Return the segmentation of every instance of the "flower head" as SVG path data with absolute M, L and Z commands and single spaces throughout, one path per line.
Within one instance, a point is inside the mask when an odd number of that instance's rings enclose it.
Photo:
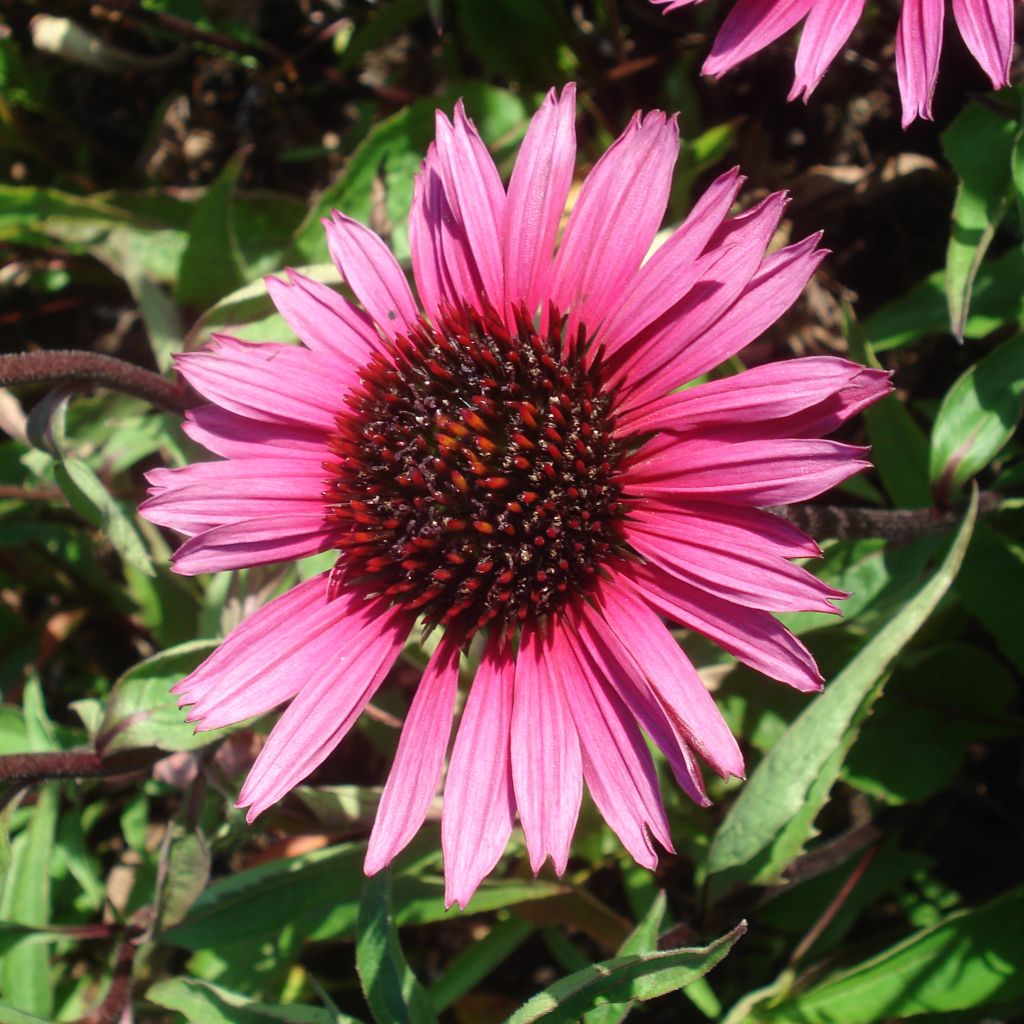
M 698 756 L 724 777 L 744 772 L 740 748 L 661 616 L 705 633 L 747 664 L 805 691 L 821 685 L 813 659 L 770 612 L 832 608 L 839 593 L 790 561 L 818 553 L 811 539 L 758 506 L 808 499 L 865 466 L 863 449 L 818 438 L 888 390 L 886 375 L 836 358 L 793 359 L 677 391 L 744 347 L 789 308 L 824 255 L 815 236 L 765 255 L 786 201 L 777 193 L 739 216 L 727 217 L 743 179 L 733 170 L 713 183 L 682 226 L 645 262 L 666 208 L 678 140 L 676 123 L 660 112 L 637 116 L 587 176 L 555 251 L 575 160 L 574 89 L 548 96 L 529 128 L 506 192 L 486 148 L 459 105 L 452 122 L 442 115 L 416 184 L 409 228 L 418 304 L 396 260 L 375 234 L 339 213 L 326 223 L 330 253 L 360 305 L 297 273 L 268 281 L 269 292 L 303 344 L 251 344 L 224 337 L 179 359 L 180 372 L 211 403 L 189 412 L 185 430 L 222 460 L 152 473 L 146 517 L 188 535 L 173 562 L 180 573 L 215 572 L 337 550 L 335 570 L 302 583 L 252 615 L 176 690 L 200 729 L 217 728 L 286 704 L 240 795 L 251 821 L 315 769 L 349 730 L 387 674 L 417 620 L 440 637 L 411 704 L 369 843 L 365 869 L 372 873 L 390 862 L 422 824 L 442 774 L 456 705 L 460 659 L 475 636 L 483 651 L 462 712 L 445 779 L 442 827 L 448 900 L 464 904 L 504 852 L 517 812 L 535 871 L 549 857 L 564 871 L 585 782 L 598 808 L 635 858 L 649 867 L 672 841 L 644 732 L 662 750 L 680 785 L 698 802 L 707 802 Z
M 828 67 L 848 39 L 863 12 L 866 0 L 736 0 L 719 32 L 703 68 L 704 73 L 717 76 L 728 71 L 802 22 L 803 26 L 796 58 L 794 83 L 788 98 L 808 97 L 821 81 Z M 897 73 L 903 109 L 904 128 L 917 117 L 931 119 L 931 103 L 937 79 L 947 0 L 903 0 L 896 42 Z M 966 45 L 996 89 L 1007 85 L 1014 38 L 1013 0 L 952 0 L 953 16 Z M 703 0 L 651 0 L 669 11 Z

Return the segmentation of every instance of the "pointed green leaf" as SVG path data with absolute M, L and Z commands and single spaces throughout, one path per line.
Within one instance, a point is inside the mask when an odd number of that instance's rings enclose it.
M 706 866 L 711 892 L 717 894 L 740 882 L 767 884 L 778 879 L 782 870 L 801 850 L 810 837 L 813 823 L 840 771 L 843 757 L 856 737 L 859 723 L 878 694 L 885 674 L 949 589 L 959 570 L 972 535 L 977 508 L 977 491 L 973 493 L 969 510 L 942 564 L 893 618 L 876 633 L 819 697 L 815 697 L 767 754 L 743 788 L 712 841 Z
M 933 489 L 940 500 L 945 501 L 992 460 L 1012 436 L 1021 417 L 1021 397 L 1024 392 L 1024 333 L 1000 345 L 978 362 L 970 366 L 957 380 L 944 397 L 932 431 L 929 472 Z
M 542 1021 L 546 1024 L 574 1024 L 585 1012 L 601 1002 L 626 1002 L 632 999 L 646 1001 L 684 988 L 707 973 L 725 958 L 738 940 L 746 931 L 746 923 L 742 922 L 737 927 L 706 947 L 627 955 L 600 962 L 560 980 L 532 998 L 507 1020 L 504 1024 L 531 1024 Z
M 759 1020 L 784 1022 L 788 1024 L 872 1024 L 877 1021 L 900 1019 L 926 1013 L 944 1013 L 981 1007 L 989 1003 L 1002 1003 L 1024 997 L 1024 973 L 1019 968 L 1024 959 L 1024 888 L 1018 888 L 975 910 L 957 912 L 854 967 L 834 973 L 806 991 L 758 1015 Z
M 963 339 L 974 283 L 983 258 L 1010 205 L 1011 163 L 1017 126 L 1014 121 L 979 103 L 970 103 L 943 134 L 943 148 L 959 179 L 946 265 L 946 290 L 952 334 Z
M 390 885 L 390 872 L 385 870 L 365 881 L 359 911 L 356 945 L 356 963 L 364 995 L 377 1024 L 436 1024 L 436 1016 L 425 991 L 406 962 L 391 912 Z
M 296 1005 L 276 1006 L 251 1001 L 243 996 L 207 982 L 190 978 L 177 978 L 159 982 L 148 989 L 146 999 L 151 1003 L 180 1013 L 191 1024 L 337 1024 L 331 1014 L 325 1008 Z

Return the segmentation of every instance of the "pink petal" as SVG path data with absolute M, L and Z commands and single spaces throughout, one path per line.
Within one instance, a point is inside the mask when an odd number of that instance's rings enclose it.
M 491 634 L 467 700 L 454 745 L 444 792 L 442 831 L 446 885 L 446 907 L 455 903 L 464 908 L 481 881 L 497 864 L 509 840 L 515 815 L 515 806 L 510 759 L 510 740 L 515 662 L 511 649 L 501 646 L 499 632 Z
M 564 88 L 560 100 L 552 88 L 532 120 L 519 152 L 509 185 L 504 217 L 503 236 L 506 305 L 524 304 L 530 318 L 535 314 L 541 302 L 552 260 L 554 241 L 572 181 L 575 156 L 575 85 L 571 83 Z
M 608 358 L 683 298 L 704 270 L 698 260 L 715 231 L 719 228 L 745 179 L 734 168 L 717 178 L 697 202 L 684 222 L 638 271 L 630 283 L 629 288 L 599 335 Z
M 685 502 L 675 497 L 667 496 L 661 499 L 645 499 L 632 505 L 629 511 L 629 518 L 649 525 L 672 537 L 707 546 L 727 549 L 735 547 L 755 550 L 782 558 L 819 558 L 822 552 L 812 538 L 786 520 L 760 509 L 701 502 Z
M 679 153 L 678 128 L 675 117 L 668 119 L 662 112 L 652 112 L 642 119 L 637 113 L 628 127 L 598 161 L 586 179 L 571 214 L 552 271 L 550 297 L 560 312 L 570 312 L 566 335 L 572 337 L 578 324 L 584 323 L 592 335 L 619 298 L 650 247 L 666 210 L 674 164 Z
M 810 10 L 816 0 L 738 0 L 730 11 L 717 35 L 711 52 L 701 69 L 705 75 L 721 75 L 753 54 L 763 49 L 797 24 Z
M 670 349 L 675 355 L 633 387 L 622 408 L 639 408 L 674 388 L 707 372 L 744 348 L 779 318 L 796 300 L 827 251 L 814 249 L 820 236 L 812 237 L 778 251 L 765 259 L 753 277 L 746 281 L 741 294 L 723 311 L 720 305 L 716 310 L 717 318 L 709 322 L 703 317 L 699 333 L 688 328 L 684 343 Z
M 641 733 L 621 699 L 602 676 L 591 655 L 568 628 L 556 623 L 552 626 L 549 640 L 553 648 L 553 658 L 582 746 L 584 778 L 599 811 L 636 861 L 652 870 L 657 866 L 657 854 L 651 840 L 651 834 L 669 851 L 673 850 L 654 765 Z
M 463 104 L 459 101 L 451 124 L 439 110 L 436 117 L 436 147 L 437 165 L 451 209 L 461 225 L 490 305 L 499 310 L 504 298 L 504 278 L 501 237 L 506 197 L 494 162 L 471 121 L 466 116 Z
M 364 621 L 362 591 L 344 591 L 335 601 L 327 601 L 327 574 L 321 574 L 296 586 L 258 609 L 241 623 L 198 668 L 173 688 L 181 706 L 193 705 L 188 720 L 201 723 L 199 729 L 218 728 L 261 715 L 294 696 L 338 642 Z
M 714 547 L 679 538 L 648 524 L 634 522 L 627 525 L 625 535 L 631 546 L 648 560 L 685 582 L 725 600 L 745 606 L 771 611 L 814 611 L 837 614 L 835 607 L 828 602 L 850 596 L 826 585 L 805 570 L 783 559 L 748 548 Z
M 222 525 L 265 516 L 285 513 L 310 516 L 323 513 L 324 472 L 319 459 L 295 458 L 289 460 L 250 458 L 193 464 L 179 469 L 156 469 L 147 473 L 151 496 L 138 507 L 140 512 L 148 521 L 191 535 Z
M 791 101 L 802 95 L 805 102 L 822 79 L 828 67 L 849 37 L 863 12 L 864 0 L 819 0 L 811 7 L 802 31 L 796 58 L 794 83 L 788 97 Z
M 324 219 L 329 252 L 337 268 L 370 316 L 388 338 L 407 330 L 415 323 L 418 315 L 414 299 L 405 277 L 396 259 L 381 239 L 372 231 L 338 211 L 334 211 L 330 220 Z
M 439 643 L 423 674 L 408 713 L 371 833 L 364 864 L 364 871 L 370 876 L 385 867 L 409 842 L 423 823 L 437 789 L 450 736 L 459 674 L 459 643 L 446 635 Z
M 1014 19 L 1013 0 L 953 0 L 952 10 L 961 34 L 968 48 L 990 79 L 995 90 L 1008 85 L 1014 37 Z
M 903 109 L 902 124 L 905 129 L 917 116 L 931 121 L 931 104 L 938 73 L 945 12 L 945 0 L 904 0 L 896 38 L 896 54 L 897 74 Z
M 182 545 L 172 557 L 172 566 L 175 572 L 185 575 L 239 569 L 276 562 L 291 561 L 328 550 L 332 547 L 337 535 L 337 528 L 325 522 L 322 512 L 309 514 L 288 513 L 244 520 L 216 527 L 196 535 Z
M 681 354 L 694 347 L 704 348 L 704 334 L 740 297 L 763 265 L 764 254 L 788 200 L 783 193 L 775 193 L 746 213 L 729 221 L 716 231 L 706 257 L 707 276 L 696 284 L 683 299 L 658 320 L 637 335 L 625 351 L 625 358 L 616 359 L 612 381 L 623 386 L 623 409 L 638 403 L 637 394 L 648 394 L 654 386 L 658 394 L 685 381 L 676 367 Z
M 805 692 L 815 692 L 821 689 L 822 678 L 810 654 L 801 642 L 767 612 L 745 608 L 720 600 L 689 586 L 654 566 L 631 566 L 622 571 L 611 570 L 612 582 L 634 589 L 659 612 L 677 622 L 704 635 L 754 669 Z
M 582 764 L 578 736 L 561 688 L 553 682 L 559 671 L 555 649 L 533 629 L 523 629 L 516 662 L 511 740 L 511 757 L 514 791 L 533 871 L 537 873 L 550 853 L 557 875 L 565 871 L 582 797 Z
M 374 353 L 380 349 L 380 339 L 369 316 L 330 287 L 289 269 L 287 282 L 268 276 L 265 280 L 271 299 L 301 340 L 310 348 L 335 357 L 353 372 L 367 364 Z
M 698 806 L 710 806 L 699 763 L 682 732 L 658 702 L 634 661 L 610 632 L 603 620 L 596 626 L 584 618 L 582 612 L 587 610 L 581 605 L 571 619 L 577 644 L 585 645 L 596 670 L 623 702 L 626 708 L 664 755 L 680 787 Z M 591 616 L 601 617 L 590 610 Z
M 603 582 L 595 593 L 607 626 L 650 686 L 659 704 L 688 742 L 720 775 L 742 777 L 744 772 L 743 758 L 738 746 L 714 701 L 690 662 L 657 614 L 633 589 Z
M 462 226 L 453 213 L 437 168 L 436 148 L 432 143 L 420 172 L 414 180 L 413 199 L 409 216 L 409 232 L 412 263 L 418 291 L 426 311 L 436 320 L 443 306 L 458 307 L 463 301 L 481 311 L 483 306 L 483 287 Z
M 330 644 L 320 644 L 316 636 L 303 653 L 302 687 L 271 732 L 246 780 L 236 805 L 249 808 L 246 816 L 249 823 L 310 774 L 328 757 L 365 708 L 403 647 L 411 625 L 409 612 L 400 607 L 387 607 L 386 599 L 373 599 L 366 614 L 358 616 L 355 629 L 343 619 Z
M 240 416 L 267 422 L 281 422 L 332 432 L 350 377 L 339 368 L 337 360 L 294 345 L 271 343 L 251 343 L 217 335 L 203 350 L 176 355 L 175 365 L 188 382 L 207 399 Z
M 248 419 L 211 404 L 187 410 L 182 428 L 189 437 L 215 454 L 228 458 L 244 458 L 251 457 L 291 459 L 296 451 L 317 453 L 324 457 L 327 453 L 327 435 L 323 431 L 286 424 Z
M 834 357 L 807 357 L 764 364 L 735 375 L 670 394 L 622 415 L 618 423 L 617 434 L 699 430 L 743 424 L 757 424 L 794 415 L 826 402 L 835 395 L 848 391 L 851 397 L 846 404 L 855 404 L 854 393 L 860 400 L 863 391 L 880 398 L 885 392 L 888 374 Z
M 832 441 L 793 439 L 734 442 L 695 439 L 683 441 L 650 457 L 645 457 L 646 446 L 640 450 L 638 460 L 629 467 L 623 479 L 628 493 L 639 495 L 676 494 L 728 503 L 764 506 L 809 500 L 871 464 L 864 459 L 865 449 Z

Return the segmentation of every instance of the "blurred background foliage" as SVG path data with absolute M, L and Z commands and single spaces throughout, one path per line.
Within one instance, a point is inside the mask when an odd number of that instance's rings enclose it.
M 171 538 L 136 516 L 144 468 L 197 458 L 176 417 L 126 395 L 39 388 L 0 392 L 0 731 L 6 786 L 0 820 L 0 1024 L 41 1021 L 336 1022 L 688 1020 L 822 1022 L 1013 1020 L 1024 1010 L 1024 831 L 1020 675 L 1024 668 L 1024 462 L 1018 429 L 1024 380 L 1024 141 L 1021 86 L 992 96 L 955 33 L 947 39 L 934 122 L 900 131 L 892 59 L 896 3 L 876 2 L 808 107 L 786 103 L 794 41 L 786 39 L 718 84 L 697 73 L 726 3 L 665 16 L 644 0 L 263 0 L 108 0 L 43 3 L 7 0 L 0 12 L 0 336 L 5 351 L 87 348 L 170 374 L 172 356 L 223 329 L 254 340 L 290 340 L 259 279 L 290 264 L 336 285 L 318 218 L 335 206 L 382 232 L 403 261 L 412 176 L 433 134 L 433 111 L 462 97 L 504 174 L 546 89 L 577 80 L 581 174 L 639 108 L 680 111 L 683 140 L 666 226 L 684 218 L 694 191 L 734 162 L 748 175 L 745 204 L 781 187 L 793 195 L 777 244 L 821 228 L 833 253 L 796 307 L 744 355 L 746 362 L 832 352 L 893 370 L 896 391 L 848 431 L 872 445 L 877 472 L 851 482 L 828 509 L 806 512 L 826 554 L 813 570 L 853 594 L 842 617 L 788 616 L 832 682 L 822 697 L 799 696 L 740 667 L 698 637 L 680 635 L 745 748 L 751 773 L 744 785 L 708 780 L 715 806 L 702 811 L 665 786 L 677 850 L 653 875 L 633 864 L 585 805 L 566 878 L 532 878 L 519 840 L 464 913 L 444 911 L 436 817 L 388 877 L 366 882 L 362 848 L 424 654 L 410 646 L 374 711 L 309 781 L 250 828 L 232 801 L 272 721 L 195 736 L 167 691 L 245 614 L 320 563 L 185 580 L 168 572 Z M 18 756 L 72 751 L 85 778 L 18 778 Z

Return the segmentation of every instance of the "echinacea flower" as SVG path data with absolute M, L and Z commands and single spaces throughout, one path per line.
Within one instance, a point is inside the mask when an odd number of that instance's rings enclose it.
M 808 97 L 821 81 L 828 67 L 848 39 L 863 12 L 866 0 L 736 0 L 718 33 L 711 52 L 702 69 L 705 74 L 719 76 L 804 22 L 796 58 L 794 83 L 788 98 Z M 897 74 L 903 109 L 903 128 L 919 117 L 931 120 L 931 103 L 937 79 L 946 13 L 946 0 L 903 0 L 896 41 Z M 1014 0 L 952 0 L 952 12 L 963 40 L 996 90 L 1008 84 L 1014 37 Z M 703 0 L 651 0 L 671 11 Z
M 423 823 L 443 771 L 457 700 L 460 659 L 473 637 L 481 637 L 482 655 L 465 702 L 445 776 L 442 833 L 448 901 L 463 905 L 502 856 L 518 813 L 534 871 L 550 856 L 558 873 L 565 869 L 585 782 L 600 812 L 636 860 L 650 867 L 672 842 L 645 733 L 660 748 L 680 785 L 696 802 L 707 803 L 698 756 L 724 777 L 743 775 L 742 754 L 709 694 L 661 616 L 708 635 L 742 661 L 803 691 L 818 690 L 821 680 L 810 654 L 770 613 L 781 610 L 831 610 L 840 593 L 790 561 L 819 554 L 813 540 L 758 506 L 809 499 L 864 467 L 864 449 L 819 438 L 888 390 L 886 375 L 837 358 L 793 359 L 676 391 L 738 352 L 792 305 L 823 256 L 816 236 L 765 255 L 786 203 L 780 193 L 729 219 L 742 179 L 734 169 L 713 183 L 682 226 L 644 263 L 665 211 L 679 143 L 675 119 L 658 112 L 637 116 L 589 173 L 554 251 L 574 168 L 574 88 L 548 96 L 529 127 L 507 189 L 461 104 L 450 122 L 442 113 L 416 185 L 408 224 L 417 299 L 393 255 L 375 234 L 338 212 L 326 223 L 329 251 L 360 305 L 298 273 L 267 281 L 271 296 L 303 344 L 252 344 L 225 337 L 177 360 L 182 375 L 211 403 L 189 412 L 185 431 L 223 460 L 151 472 L 146 517 L 189 536 L 173 560 L 181 574 L 214 572 L 338 551 L 335 569 L 296 586 L 246 619 L 176 691 L 202 730 L 242 721 L 289 702 L 249 774 L 239 800 L 253 820 L 321 764 L 374 696 L 417 621 L 440 637 L 411 703 L 369 842 L 365 869 L 372 874 L 390 862 Z

